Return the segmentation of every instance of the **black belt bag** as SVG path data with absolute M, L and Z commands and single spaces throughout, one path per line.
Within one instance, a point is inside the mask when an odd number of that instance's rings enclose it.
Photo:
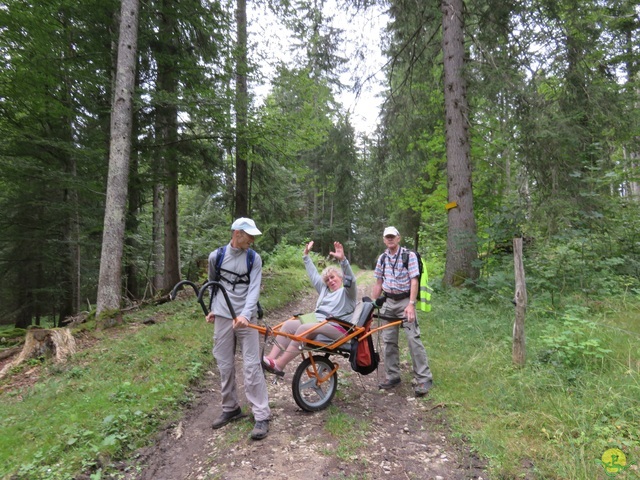
M 383 292 L 385 296 L 391 299 L 396 300 L 402 300 L 406 298 L 410 297 L 410 292 L 405 292 L 396 294 L 385 292 Z

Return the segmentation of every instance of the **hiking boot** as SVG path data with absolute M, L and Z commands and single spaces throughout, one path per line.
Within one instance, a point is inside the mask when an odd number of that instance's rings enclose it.
M 396 378 L 396 379 L 387 380 L 384 382 L 379 384 L 378 387 L 380 389 L 387 390 L 391 389 L 395 387 L 401 383 L 401 379 L 400 378 Z
M 420 383 L 415 386 L 414 392 L 416 397 L 421 397 L 426 395 L 429 391 L 432 385 L 430 381 L 426 383 Z
M 212 427 L 214 429 L 218 429 L 233 421 L 241 419 L 247 416 L 242 412 L 241 407 L 237 407 L 236 409 L 228 412 L 223 411 L 221 415 L 213 422 Z
M 251 439 L 256 440 L 264 439 L 267 435 L 269 430 L 269 421 L 267 420 L 256 421 L 256 422 L 252 431 L 250 435 Z

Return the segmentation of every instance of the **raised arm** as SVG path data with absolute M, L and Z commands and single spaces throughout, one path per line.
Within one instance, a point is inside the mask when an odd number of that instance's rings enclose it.
M 314 242 L 310 241 L 305 247 L 303 253 L 303 261 L 308 275 L 312 285 L 319 294 L 325 286 L 324 282 L 321 277 L 309 254 L 313 246 Z
M 347 296 L 353 301 L 357 301 L 357 286 L 355 276 L 348 261 L 345 256 L 343 245 L 339 242 L 334 242 L 334 252 L 330 252 L 329 255 L 336 259 L 340 264 L 344 277 L 343 284 L 347 292 Z

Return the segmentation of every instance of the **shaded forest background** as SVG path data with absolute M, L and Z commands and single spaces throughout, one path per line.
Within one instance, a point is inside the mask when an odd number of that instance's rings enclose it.
M 473 238 L 452 238 L 446 206 L 450 199 L 446 144 L 443 15 L 440 2 L 351 0 L 330 8 L 327 1 L 249 2 L 246 6 L 249 23 L 269 9 L 291 36 L 289 60 L 266 66 L 259 52 L 259 38 L 248 38 L 246 64 L 237 38 L 242 25 L 240 2 L 149 0 L 140 4 L 132 143 L 130 162 L 121 305 L 165 293 L 180 278 L 200 279 L 209 251 L 228 241 L 230 223 L 239 212 L 253 217 L 264 234 L 256 245 L 268 266 L 270 253 L 312 239 L 323 254 L 336 239 L 343 242 L 353 263 L 370 268 L 382 247 L 380 235 L 385 224 L 398 226 L 408 246 L 419 249 L 430 265 L 432 279 L 443 275 L 452 242 L 473 253 L 475 274 L 464 279 L 464 285 L 496 291 L 513 289 L 513 265 L 509 250 L 513 236 L 524 236 L 528 287 L 536 299 L 556 303 L 574 292 L 593 297 L 640 293 L 640 243 L 639 4 L 630 0 L 535 0 L 517 1 L 469 0 L 455 11 L 463 26 L 465 110 L 475 227 Z M 120 4 L 112 0 L 6 1 L 0 7 L 0 323 L 22 327 L 52 320 L 57 323 L 95 305 L 100 266 Z M 390 21 L 380 41 L 386 57 L 384 101 L 376 131 L 357 133 L 338 95 L 345 89 L 362 89 L 364 80 L 344 86 L 341 73 L 366 57 L 345 57 L 345 37 L 335 19 L 384 11 Z M 238 97 L 239 74 L 247 77 L 246 104 Z M 246 162 L 246 183 L 238 182 L 238 153 Z M 239 105 L 247 109 L 242 123 L 238 122 Z M 263 98 L 255 93 L 266 84 L 269 93 Z

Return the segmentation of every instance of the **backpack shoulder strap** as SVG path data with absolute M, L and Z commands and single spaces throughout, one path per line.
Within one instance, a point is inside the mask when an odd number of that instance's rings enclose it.
M 222 277 L 221 270 L 221 266 L 226 250 L 226 244 L 225 246 L 219 247 L 216 252 L 216 258 L 214 274 L 214 281 L 219 282 Z M 214 285 L 211 290 L 211 294 L 209 304 L 209 309 L 211 312 L 214 297 L 218 294 L 218 285 Z
M 382 266 L 382 276 L 384 277 L 385 270 L 386 266 L 386 259 L 388 255 L 387 255 L 386 251 L 379 256 L 378 260 L 381 264 Z
M 220 272 L 223 259 L 226 252 L 226 245 L 217 249 L 216 262 L 216 272 Z M 253 249 L 249 248 L 247 252 L 247 260 L 246 258 L 248 274 L 250 273 L 254 262 L 256 253 Z
M 216 275 L 219 281 L 219 279 L 221 270 L 221 266 L 226 252 L 226 245 L 221 247 L 220 246 L 217 250 L 216 259 L 215 269 Z
M 247 252 L 247 257 L 246 262 L 247 260 L 247 273 L 248 275 L 251 271 L 255 258 L 256 253 L 253 249 L 249 248 Z

